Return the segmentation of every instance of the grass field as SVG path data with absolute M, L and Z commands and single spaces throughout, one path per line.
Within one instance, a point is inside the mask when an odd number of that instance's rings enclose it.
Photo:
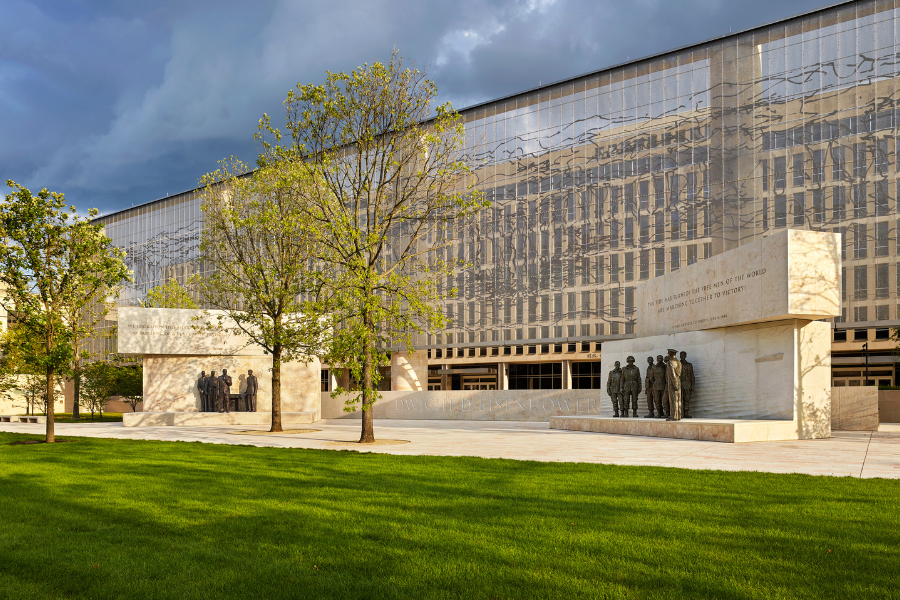
M 123 422 L 122 413 L 103 412 L 102 418 L 97 412 L 92 418 L 90 412 L 81 411 L 79 419 L 75 420 L 72 417 L 72 413 L 54 413 L 56 423 L 80 423 L 103 422 Z
M 34 436 L 0 432 L 0 598 L 414 598 L 835 598 L 896 598 L 900 593 L 900 481 L 878 480 L 443 457 L 407 457 L 349 452 L 76 438 L 61 444 L 8 445 Z

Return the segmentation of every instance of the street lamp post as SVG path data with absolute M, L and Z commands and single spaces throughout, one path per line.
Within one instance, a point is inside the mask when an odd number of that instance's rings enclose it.
M 863 348 L 865 352 L 865 375 L 864 386 L 869 386 L 869 381 L 868 350 L 868 342 L 863 344 Z

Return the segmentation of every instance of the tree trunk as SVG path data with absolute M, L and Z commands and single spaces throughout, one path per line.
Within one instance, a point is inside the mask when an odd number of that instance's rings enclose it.
M 73 397 L 72 418 L 74 419 L 80 419 L 80 413 L 79 406 L 80 396 L 81 374 L 80 369 L 77 365 L 74 374 L 74 384 Z
M 273 347 L 272 380 L 272 406 L 271 425 L 270 432 L 279 432 L 283 431 L 282 424 L 281 397 L 281 379 L 282 345 L 277 343 Z
M 54 414 L 54 372 L 52 367 L 48 366 L 46 370 L 47 378 L 47 399 L 46 422 L 46 435 L 45 439 L 46 443 L 55 443 Z
M 373 443 L 375 440 L 374 433 L 373 408 L 370 403 L 374 394 L 372 387 L 372 355 L 368 342 L 364 350 L 363 363 L 363 396 L 361 434 L 359 443 Z

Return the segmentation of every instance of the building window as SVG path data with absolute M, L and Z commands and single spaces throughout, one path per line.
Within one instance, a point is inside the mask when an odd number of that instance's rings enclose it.
M 883 138 L 876 141 L 875 149 L 875 169 L 878 174 L 882 176 L 887 175 L 889 163 L 888 144 L 888 138 Z
M 813 198 L 813 213 L 812 218 L 814 223 L 823 223 L 825 219 L 825 213 L 824 194 L 822 189 L 812 190 Z
M 867 258 L 867 225 L 861 223 L 854 226 L 854 250 L 853 255 L 855 259 Z
M 793 178 L 793 186 L 797 187 L 801 187 L 805 184 L 804 163 L 804 155 L 802 152 L 796 153 L 792 156 Z
M 842 147 L 832 147 L 832 181 L 838 181 L 842 180 L 846 165 L 845 156 L 845 149 Z
M 525 364 L 509 363 L 508 368 L 508 384 L 510 390 L 562 389 L 562 363 L 558 362 L 535 364 Z M 529 347 L 530 354 L 533 347 Z
M 665 274 L 665 248 L 656 248 L 655 251 L 656 255 L 655 260 L 655 276 L 657 277 L 661 276 Z
M 664 220 L 665 216 L 663 212 L 659 211 L 660 212 L 655 213 L 655 242 L 663 242 L 665 238 L 665 229 Z
M 799 193 L 795 193 L 793 197 L 793 225 L 796 227 L 801 227 L 805 225 L 805 194 L 801 192 Z
M 633 281 L 634 277 L 634 254 L 630 252 L 625 253 L 625 281 Z
M 887 186 L 887 182 L 883 181 L 879 181 L 875 183 L 875 216 L 884 216 L 888 215 L 890 210 Z
M 867 287 L 867 265 L 854 266 L 854 300 L 866 300 L 868 296 Z
M 881 257 L 888 256 L 889 236 L 889 221 L 882 221 L 877 223 L 876 224 L 876 240 L 875 253 L 876 257 Z
M 786 185 L 786 177 L 787 173 L 786 162 L 786 157 L 782 156 L 774 158 L 774 187 L 776 191 L 785 189 Z
M 672 247 L 670 250 L 670 256 L 671 260 L 670 271 L 674 271 L 680 268 L 680 247 Z
M 854 165 L 853 176 L 856 178 L 863 178 L 866 174 L 866 143 L 864 142 L 854 144 L 853 149 L 853 155 Z
M 786 196 L 776 196 L 774 199 L 774 228 L 781 228 L 786 227 L 787 213 Z
M 593 362 L 572 362 L 572 383 L 573 389 L 602 389 L 604 385 L 603 374 L 600 361 Z
M 813 150 L 812 179 L 814 184 L 821 184 L 824 180 L 825 156 L 824 150 Z
M 846 190 L 842 187 L 836 186 L 832 188 L 832 195 L 833 201 L 832 206 L 833 220 L 844 220 L 846 217 Z
M 875 267 L 875 290 L 876 298 L 880 299 L 889 297 L 889 264 L 877 264 Z
M 650 265 L 649 266 L 650 259 L 650 254 L 649 250 L 640 250 L 640 274 L 639 276 L 641 280 L 649 279 Z
M 867 208 L 866 185 L 865 183 L 860 183 L 853 186 L 853 190 L 854 218 L 861 218 L 867 216 Z

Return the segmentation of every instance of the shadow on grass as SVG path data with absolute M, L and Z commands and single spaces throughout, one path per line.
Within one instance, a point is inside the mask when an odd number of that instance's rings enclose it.
M 1 447 L 0 512 L 9 527 L 0 536 L 0 588 L 19 596 L 236 598 L 255 597 L 391 598 L 628 597 L 642 598 L 697 597 L 740 598 L 877 596 L 891 593 L 897 556 L 896 482 L 789 475 L 690 471 L 666 468 L 547 463 L 451 457 L 413 457 L 343 452 L 80 438 L 78 445 Z M 28 438 L 0 433 L 0 441 Z

